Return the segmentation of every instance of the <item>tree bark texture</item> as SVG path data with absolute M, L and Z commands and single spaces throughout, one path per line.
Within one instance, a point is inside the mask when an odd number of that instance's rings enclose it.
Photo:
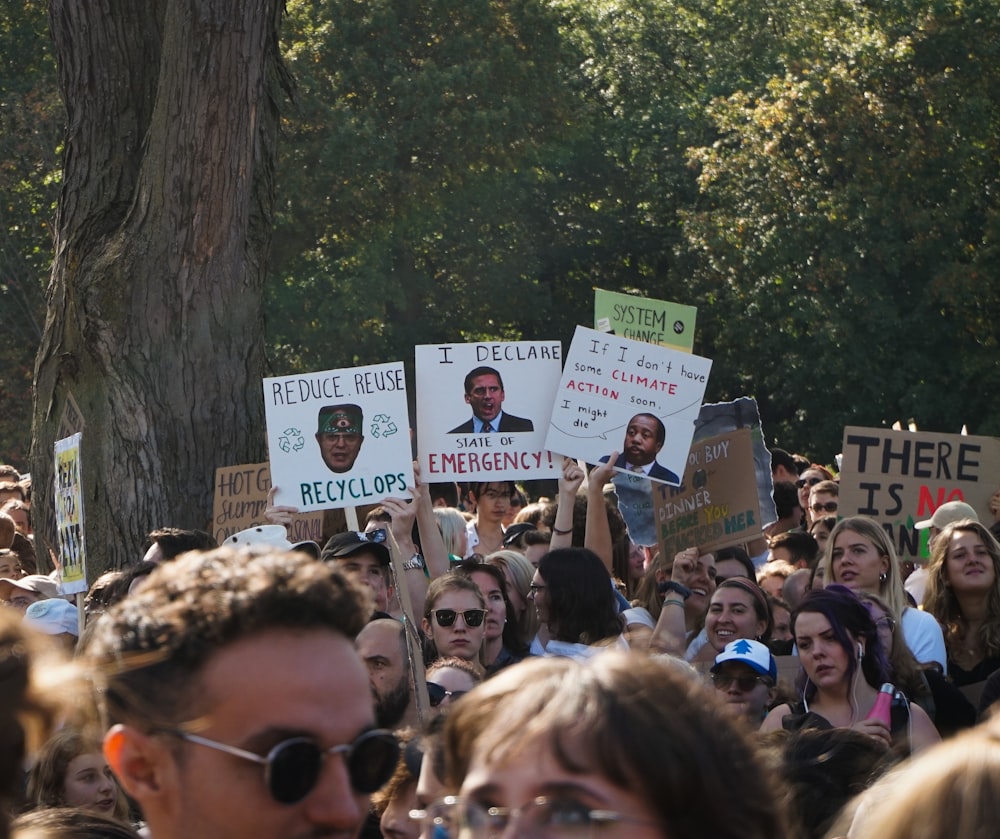
M 284 78 L 278 46 L 281 0 L 50 0 L 50 18 L 68 119 L 63 182 L 55 228 L 55 251 L 44 336 L 36 362 L 32 468 L 36 522 L 51 521 L 53 445 L 68 394 L 78 403 L 85 423 L 82 456 L 89 581 L 103 570 L 137 562 L 146 532 L 160 526 L 209 528 L 215 467 L 260 460 L 264 444 L 261 385 L 264 363 L 262 288 L 270 241 L 278 102 Z

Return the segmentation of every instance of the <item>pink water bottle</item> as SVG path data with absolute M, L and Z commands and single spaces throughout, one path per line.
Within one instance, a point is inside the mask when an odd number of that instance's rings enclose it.
M 867 715 L 866 719 L 875 719 L 884 723 L 887 728 L 891 728 L 891 718 L 890 713 L 891 705 L 895 692 L 894 684 L 889 683 L 884 683 L 881 687 L 871 712 Z

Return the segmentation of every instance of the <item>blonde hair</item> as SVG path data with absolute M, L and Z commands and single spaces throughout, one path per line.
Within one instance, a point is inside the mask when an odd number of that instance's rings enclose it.
M 454 555 L 462 556 L 463 552 L 459 550 L 459 544 L 462 537 L 466 532 L 467 520 L 458 509 L 450 507 L 446 508 L 436 507 L 433 512 L 447 552 Z
M 987 528 L 980 523 L 971 519 L 964 519 L 946 525 L 935 537 L 928 566 L 928 575 L 923 604 L 926 611 L 932 614 L 942 626 L 946 644 L 950 652 L 956 645 L 961 645 L 965 637 L 966 627 L 960 606 L 947 578 L 947 560 L 951 546 L 952 535 L 957 532 L 975 533 L 982 541 L 992 560 L 994 575 L 994 584 L 988 595 L 984 620 L 980 630 L 980 637 L 985 646 L 985 652 L 988 657 L 1000 654 L 1000 545 Z
M 878 554 L 888 559 L 888 567 L 885 573 L 887 578 L 880 581 L 878 595 L 886 602 L 894 619 L 901 620 L 904 611 L 909 605 L 903 586 L 896 552 L 886 532 L 879 523 L 872 519 L 862 516 L 853 516 L 840 520 L 831 533 L 827 548 L 823 553 L 821 561 L 826 586 L 838 582 L 833 576 L 833 551 L 837 537 L 844 531 L 852 532 L 870 541 Z
M 518 551 L 510 550 L 501 550 L 488 555 L 485 560 L 486 564 L 497 568 L 504 573 L 505 578 L 510 580 L 526 603 L 526 607 L 518 620 L 518 635 L 526 643 L 530 643 L 538 631 L 538 624 L 537 615 L 532 605 L 528 600 L 528 595 L 535 568 L 527 558 Z
M 849 833 L 852 839 L 970 839 L 993 836 L 1000 818 L 1000 720 L 995 719 L 932 747 L 891 772 L 860 798 Z

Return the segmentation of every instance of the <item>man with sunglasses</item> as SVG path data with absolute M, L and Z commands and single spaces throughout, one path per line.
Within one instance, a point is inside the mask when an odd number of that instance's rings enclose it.
M 716 657 L 711 670 L 712 683 L 717 694 L 734 716 L 747 720 L 755 731 L 759 727 L 776 697 L 777 667 L 775 659 L 765 644 L 747 639 L 740 639 L 728 643 Z
M 101 682 L 101 710 L 110 727 L 104 741 L 105 755 L 122 785 L 141 807 L 153 839 L 282 839 L 286 837 L 354 837 L 367 814 L 369 796 L 393 774 L 399 747 L 392 733 L 376 729 L 367 672 L 353 644 L 371 609 L 364 592 L 329 566 L 300 553 L 222 548 L 210 552 L 186 555 L 157 569 L 143 588 L 109 610 L 96 625 L 85 652 Z

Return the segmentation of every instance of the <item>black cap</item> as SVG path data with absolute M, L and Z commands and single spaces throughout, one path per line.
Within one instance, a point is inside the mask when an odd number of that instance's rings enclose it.
M 390 566 L 390 554 L 387 544 L 387 533 L 383 528 L 366 532 L 349 531 L 333 535 L 327 542 L 321 552 L 320 559 L 324 561 L 348 557 L 363 551 L 368 551 L 375 555 L 384 566 Z

